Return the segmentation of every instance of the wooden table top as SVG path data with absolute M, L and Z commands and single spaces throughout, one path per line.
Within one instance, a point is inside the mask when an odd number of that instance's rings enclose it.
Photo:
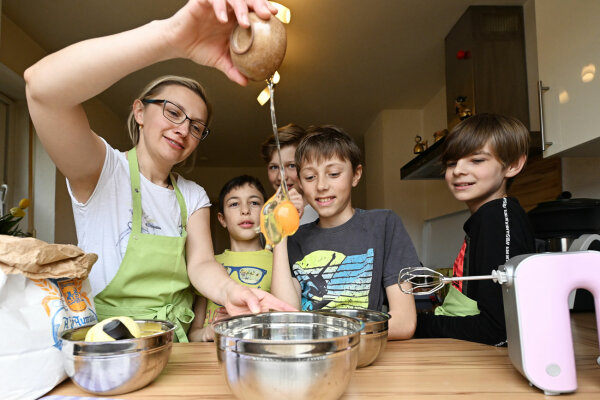
M 411 339 L 413 340 L 389 342 L 383 355 L 372 365 L 356 370 L 342 399 L 413 399 L 423 394 L 429 399 L 451 399 L 458 398 L 481 399 L 544 399 L 543 392 L 529 385 L 527 380 L 513 367 L 508 356 L 507 349 L 451 339 Z M 151 384 L 141 390 L 113 397 L 120 399 L 234 399 L 227 385 L 217 361 L 214 343 L 197 343 L 185 344 L 175 343 L 167 366 L 160 376 Z M 576 358 L 578 388 L 574 394 L 564 395 L 571 399 L 600 399 L 600 367 L 597 363 L 599 345 L 594 313 L 576 313 L 571 315 Z M 54 389 L 49 395 L 91 396 L 67 380 Z

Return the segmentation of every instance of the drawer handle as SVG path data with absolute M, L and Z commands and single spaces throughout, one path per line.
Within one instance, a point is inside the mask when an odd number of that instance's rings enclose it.
M 543 106 L 543 102 L 542 95 L 543 97 L 543 92 L 547 91 L 551 88 L 547 86 L 543 86 L 543 83 L 540 79 L 538 82 L 538 95 L 539 107 L 540 129 L 542 147 L 542 151 L 545 151 L 547 147 L 551 146 L 554 143 L 550 142 L 545 142 L 544 116 Z

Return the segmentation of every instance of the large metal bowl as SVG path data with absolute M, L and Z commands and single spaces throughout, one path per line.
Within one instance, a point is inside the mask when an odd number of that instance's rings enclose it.
M 253 315 L 235 317 L 215 323 L 214 328 L 218 359 L 222 366 L 230 389 L 238 399 L 251 400 L 277 399 L 294 400 L 309 399 L 313 400 L 338 399 L 344 392 L 357 365 L 360 334 L 363 324 L 356 319 L 332 314 L 321 314 L 306 312 L 273 312 Z
M 66 331 L 61 335 L 62 343 L 62 359 L 67 374 L 78 387 L 90 393 L 105 395 L 117 395 L 133 391 L 142 388 L 151 382 L 159 375 L 166 365 L 171 351 L 175 325 L 167 321 L 155 320 L 136 320 L 143 335 L 149 332 L 158 332 L 140 338 L 119 340 L 107 342 L 88 342 L 84 341 L 86 333 L 93 325 L 89 325 Z
M 367 366 L 374 362 L 384 351 L 387 343 L 388 335 L 388 321 L 392 316 L 383 312 L 365 309 L 328 309 L 319 312 L 333 313 L 350 317 L 360 320 L 364 323 L 365 327 L 361 332 L 360 346 L 359 347 L 358 368 Z

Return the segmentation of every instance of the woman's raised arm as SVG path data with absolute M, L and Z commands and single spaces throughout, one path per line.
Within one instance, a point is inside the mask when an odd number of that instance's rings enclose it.
M 100 174 L 106 150 L 100 139 L 92 132 L 82 103 L 100 93 L 126 75 L 157 62 L 174 58 L 187 58 L 199 64 L 217 68 L 222 71 L 232 80 L 240 84 L 246 84 L 247 80 L 233 65 L 228 50 L 229 37 L 237 19 L 241 25 L 248 26 L 248 11 L 252 9 L 261 17 L 267 19 L 277 10 L 265 0 L 191 0 L 169 19 L 153 21 L 138 28 L 108 36 L 79 42 L 46 57 L 25 71 L 26 88 L 29 111 L 37 132 L 46 150 L 59 169 L 69 180 L 75 195 L 81 201 L 86 201 L 94 189 Z

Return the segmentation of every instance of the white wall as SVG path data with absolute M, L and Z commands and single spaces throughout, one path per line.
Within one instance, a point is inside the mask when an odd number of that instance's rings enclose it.
M 383 110 L 376 118 L 365 135 L 365 171 L 367 183 L 367 208 L 384 208 L 393 210 L 401 217 L 408 233 L 412 240 L 419 255 L 421 254 L 424 204 L 424 186 L 423 181 L 414 181 L 400 180 L 400 168 L 414 157 L 413 151 L 415 135 L 421 135 L 423 131 L 423 110 Z
M 34 204 L 36 237 L 48 243 L 54 243 L 55 233 L 55 205 L 56 191 L 55 187 L 56 173 L 56 169 L 52 161 L 44 149 L 38 137 L 35 137 L 34 183 Z
M 425 221 L 423 231 L 423 257 L 420 259 L 424 266 L 437 269 L 451 267 L 459 251 L 465 236 L 463 228 L 464 223 L 470 215 L 469 210 L 463 210 Z

